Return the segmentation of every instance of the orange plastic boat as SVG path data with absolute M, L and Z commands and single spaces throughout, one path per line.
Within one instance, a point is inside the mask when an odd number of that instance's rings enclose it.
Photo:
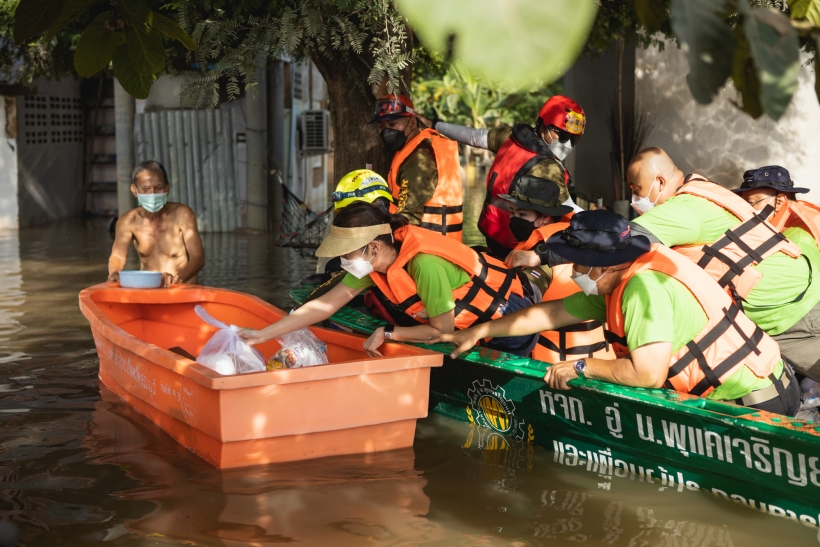
M 217 329 L 201 321 L 193 309 L 199 303 L 212 315 L 226 323 L 259 329 L 286 316 L 283 311 L 255 297 L 238 292 L 197 286 L 177 286 L 170 289 L 125 289 L 114 283 L 106 283 L 83 290 L 79 296 L 81 311 L 89 321 L 100 360 L 100 379 L 106 386 L 188 448 L 216 466 L 223 468 L 307 459 L 333 455 L 382 451 L 412 446 L 416 420 L 427 415 L 430 368 L 443 365 L 443 354 L 391 342 L 382 347 L 383 358 L 371 358 L 362 350 L 362 336 L 312 327 L 314 334 L 328 345 L 328 365 L 223 376 L 168 349 L 176 347 L 196 356 Z M 268 358 L 280 348 L 274 340 L 256 347 Z

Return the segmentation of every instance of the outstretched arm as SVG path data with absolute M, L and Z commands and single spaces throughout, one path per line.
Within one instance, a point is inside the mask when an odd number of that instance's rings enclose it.
M 558 300 L 534 305 L 499 319 L 486 322 L 476 326 L 449 334 L 443 334 L 437 338 L 429 341 L 430 343 L 443 342 L 454 342 L 457 346 L 451 354 L 452 359 L 475 346 L 479 340 L 500 337 L 523 336 L 579 323 L 583 321 L 566 311 L 561 300 Z
M 239 331 L 239 336 L 250 345 L 257 345 L 281 336 L 323 321 L 328 318 L 353 299 L 363 289 L 353 289 L 340 282 L 338 285 L 322 296 L 303 305 L 290 314 L 279 321 L 259 330 L 244 328 Z
M 657 342 L 644 345 L 631 351 L 630 358 L 623 358 L 612 360 L 592 358 L 585 359 L 586 363 L 586 377 L 626 386 L 649 388 L 657 388 L 662 387 L 667 377 L 671 355 L 672 344 L 668 342 Z M 574 367 L 576 360 L 556 363 L 547 369 L 544 380 L 553 389 L 568 390 L 568 381 L 578 377 Z
M 473 128 L 439 121 L 435 125 L 434 129 L 443 135 L 459 142 L 476 148 L 489 149 L 488 139 L 489 129 Z

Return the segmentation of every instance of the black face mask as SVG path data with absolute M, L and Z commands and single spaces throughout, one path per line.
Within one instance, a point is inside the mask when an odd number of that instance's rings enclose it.
M 516 240 L 520 242 L 525 241 L 529 238 L 535 229 L 535 223 L 519 217 L 511 217 L 509 227 Z
M 384 128 L 380 135 L 385 145 L 390 152 L 395 152 L 403 148 L 407 141 L 407 136 L 401 131 L 389 128 Z

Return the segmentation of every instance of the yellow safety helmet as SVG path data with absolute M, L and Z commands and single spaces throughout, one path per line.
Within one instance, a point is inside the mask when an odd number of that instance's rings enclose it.
M 346 174 L 339 182 L 335 190 L 332 195 L 332 201 L 334 202 L 335 210 L 341 209 L 357 201 L 361 201 L 372 203 L 378 198 L 382 197 L 387 199 L 392 203 L 393 199 L 388 186 L 384 178 L 372 170 L 364 169 L 359 169 Z

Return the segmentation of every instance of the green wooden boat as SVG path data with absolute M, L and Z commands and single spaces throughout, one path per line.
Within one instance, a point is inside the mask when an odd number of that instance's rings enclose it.
M 569 466 L 584 466 L 605 480 L 628 476 L 671 489 L 703 490 L 757 510 L 815 527 L 820 523 L 820 425 L 661 389 L 631 388 L 593 380 L 573 380 L 569 391 L 552 390 L 542 381 L 548 363 L 478 347 L 454 359 L 446 358 L 444 366 L 431 371 L 431 406 L 436 412 L 481 426 L 485 438 L 500 437 L 513 446 L 531 442 L 555 451 L 556 461 Z M 331 326 L 367 335 L 386 323 L 348 306 L 330 318 Z M 302 286 L 289 292 L 296 303 L 304 303 L 314 287 Z M 449 354 L 451 346 L 438 343 L 427 348 Z

